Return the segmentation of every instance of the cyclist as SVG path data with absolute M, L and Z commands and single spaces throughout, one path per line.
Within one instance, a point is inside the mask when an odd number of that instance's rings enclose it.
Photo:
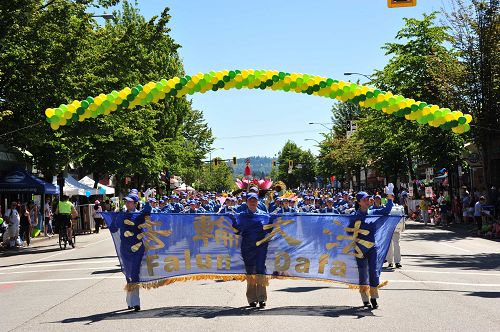
M 63 195 L 61 200 L 58 203 L 56 211 L 56 215 L 58 219 L 58 223 L 59 231 L 62 232 L 66 228 L 67 235 L 68 239 L 70 245 L 74 248 L 75 246 L 73 242 L 72 231 L 73 233 L 72 225 L 71 221 L 72 217 L 78 216 L 77 211 L 73 204 L 69 201 L 69 197 L 67 195 Z

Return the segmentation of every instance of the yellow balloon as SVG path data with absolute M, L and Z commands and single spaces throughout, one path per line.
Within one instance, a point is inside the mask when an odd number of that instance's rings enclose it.
M 51 128 L 54 130 L 60 129 L 58 128 L 60 127 L 59 123 L 53 123 L 55 122 L 51 123 L 50 124 Z
M 49 118 L 50 118 L 55 115 L 55 110 L 51 108 L 47 108 L 45 111 L 46 116 Z
M 68 105 L 68 111 L 72 114 L 76 113 L 76 108 L 73 104 L 69 104 L 71 105 Z
M 469 114 L 465 114 L 464 116 L 466 119 L 466 123 L 470 123 L 472 120 L 472 116 Z

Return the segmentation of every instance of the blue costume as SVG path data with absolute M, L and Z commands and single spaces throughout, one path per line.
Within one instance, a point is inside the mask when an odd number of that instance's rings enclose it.
M 238 231 L 235 233 L 241 235 L 242 239 L 241 248 L 241 252 L 247 274 L 266 274 L 266 268 L 265 264 L 268 246 L 268 242 L 263 243 L 257 247 L 256 242 L 265 238 L 265 236 L 272 230 L 264 230 L 263 226 L 269 223 L 269 215 L 262 210 L 258 210 L 254 213 L 247 209 L 246 210 L 237 215 L 236 221 L 233 223 L 233 227 Z
M 359 246 L 364 256 L 361 258 L 356 258 L 359 272 L 359 285 L 369 285 L 371 294 L 375 293 L 380 282 L 380 271 L 376 269 L 377 263 L 377 257 L 378 249 L 376 245 L 371 248 L 367 248 L 363 246 Z M 354 222 L 361 220 L 362 224 L 361 228 L 370 231 L 366 236 L 358 232 L 358 239 L 375 243 L 375 234 L 377 230 L 381 225 L 380 221 L 384 221 L 386 219 L 378 219 L 373 222 L 365 222 L 366 217 L 370 215 L 389 215 L 390 212 L 393 206 L 392 200 L 388 200 L 387 204 L 378 208 L 369 209 L 366 214 L 360 210 L 358 210 L 352 214 L 358 218 L 352 218 L 349 227 L 354 227 Z
M 333 208 L 324 207 L 326 208 L 321 209 L 319 213 L 330 213 L 339 214 L 339 211 L 332 207 Z

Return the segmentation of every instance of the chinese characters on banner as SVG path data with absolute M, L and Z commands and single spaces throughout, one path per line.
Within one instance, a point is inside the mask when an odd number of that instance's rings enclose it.
M 126 280 L 144 284 L 193 275 L 202 276 L 214 275 L 225 276 L 246 274 L 240 249 L 242 240 L 233 227 L 241 216 L 235 215 L 191 214 L 157 214 L 145 215 L 138 213 L 103 213 L 104 218 L 110 229 Z M 262 217 L 263 223 L 257 225 L 267 232 L 265 237 L 254 242 L 256 248 L 267 242 L 266 274 L 283 277 L 310 278 L 331 280 L 354 285 L 360 284 L 356 258 L 361 258 L 368 250 L 377 250 L 377 265 L 380 270 L 386 255 L 393 232 L 402 216 L 368 216 L 364 222 L 353 216 L 317 214 L 298 214 L 296 215 L 274 215 Z M 370 233 L 374 232 L 374 242 L 366 239 Z M 372 227 L 364 227 L 372 222 Z

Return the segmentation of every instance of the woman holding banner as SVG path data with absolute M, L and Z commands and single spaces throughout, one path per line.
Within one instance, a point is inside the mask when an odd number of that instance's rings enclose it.
M 258 302 L 260 308 L 265 308 L 267 299 L 267 292 L 266 287 L 268 283 L 266 275 L 266 261 L 268 246 L 268 241 L 265 241 L 265 237 L 270 230 L 265 230 L 265 225 L 269 224 L 269 214 L 257 208 L 259 202 L 257 193 L 249 193 L 247 196 L 247 208 L 237 216 L 236 221 L 233 226 L 236 230 L 235 234 L 240 234 L 242 238 L 241 252 L 245 267 L 246 272 L 247 288 L 246 295 L 248 302 L 251 307 L 256 307 Z
M 369 196 L 366 192 L 360 192 L 356 194 L 357 208 L 353 215 L 358 218 L 353 218 L 350 227 L 355 229 L 358 228 L 370 232 L 360 232 L 356 234 L 359 239 L 375 245 L 368 247 L 361 246 L 362 255 L 356 256 L 357 266 L 358 264 L 360 292 L 364 307 L 369 308 L 373 307 L 374 309 L 378 308 L 377 298 L 379 297 L 378 292 L 378 287 L 380 283 L 380 272 L 377 268 L 378 247 L 375 243 L 375 233 L 379 226 L 378 221 L 383 219 L 378 219 L 376 222 L 366 223 L 365 220 L 368 215 L 380 215 L 384 216 L 389 215 L 393 206 L 393 202 L 394 196 L 393 192 L 394 186 L 390 182 L 386 188 L 386 192 L 388 200 L 387 204 L 378 208 L 369 209 L 370 205 Z M 361 220 L 361 224 L 356 224 Z

